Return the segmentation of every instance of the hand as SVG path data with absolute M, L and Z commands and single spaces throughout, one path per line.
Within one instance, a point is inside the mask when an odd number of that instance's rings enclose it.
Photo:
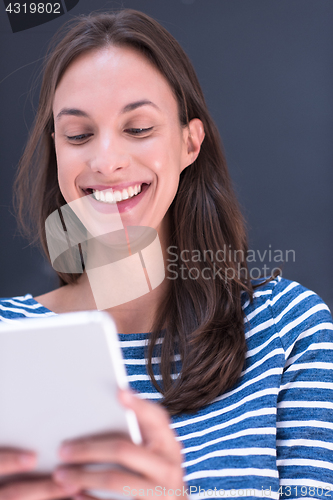
M 71 490 L 66 489 L 57 483 L 53 481 L 51 477 L 36 478 L 28 476 L 28 472 L 33 470 L 36 465 L 37 458 L 35 453 L 11 448 L 0 448 L 0 500 L 48 500 L 58 498 L 63 498 L 67 497 L 71 494 L 77 493 L 77 489 Z M 6 474 L 20 474 L 20 476 L 16 476 L 4 478 Z
M 54 472 L 53 478 L 61 484 L 67 484 L 82 490 L 81 495 L 75 496 L 76 500 L 90 500 L 94 497 L 88 495 L 84 490 L 97 490 L 110 491 L 110 499 L 113 491 L 119 492 L 126 497 L 140 498 L 139 490 L 144 490 L 144 496 L 147 497 L 147 490 L 160 491 L 159 496 L 174 498 L 186 495 L 186 489 L 184 485 L 183 478 L 181 447 L 169 425 L 169 419 L 165 410 L 158 405 L 140 399 L 128 391 L 120 391 L 119 398 L 123 405 L 133 410 L 137 417 L 143 440 L 142 445 L 136 445 L 122 437 L 111 435 L 75 440 L 65 442 L 60 450 L 61 459 L 69 464 L 105 463 L 116 464 L 126 468 L 128 470 L 99 470 L 91 471 L 80 465 L 62 466 Z

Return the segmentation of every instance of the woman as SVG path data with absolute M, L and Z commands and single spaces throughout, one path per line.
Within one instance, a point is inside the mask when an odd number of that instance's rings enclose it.
M 60 455 L 64 462 L 82 464 L 70 469 L 62 466 L 50 478 L 0 487 L 0 499 L 10 495 L 24 499 L 62 498 L 71 495 L 82 498 L 94 490 L 116 491 L 125 496 L 190 496 L 196 498 L 207 496 L 317 498 L 330 494 L 333 482 L 332 439 L 332 374 L 332 321 L 328 308 L 317 295 L 295 283 L 277 277 L 253 284 L 248 279 L 246 260 L 247 243 L 243 222 L 231 184 L 216 128 L 208 112 L 196 75 L 186 55 L 171 35 L 147 15 L 125 9 L 115 14 L 100 14 L 79 18 L 59 39 L 50 54 L 45 70 L 36 122 L 20 166 L 16 187 L 20 220 L 26 213 L 34 223 L 46 253 L 45 219 L 56 210 L 86 196 L 94 197 L 96 206 L 107 206 L 109 196 L 118 196 L 117 205 L 124 227 L 147 226 L 158 231 L 165 262 L 166 279 L 149 293 L 108 310 L 116 320 L 131 386 L 142 395 L 142 400 L 124 392 L 122 402 L 136 411 L 145 442 L 140 447 L 111 436 L 102 440 L 85 440 L 64 446 Z M 61 288 L 34 299 L 29 295 L 2 301 L 1 313 L 3 321 L 33 316 L 97 308 L 86 274 L 59 273 Z M 16 451 L 2 450 L 0 455 L 1 473 L 21 470 Z M 88 462 L 111 462 L 127 467 L 120 471 L 86 471 L 83 465 Z M 26 468 L 33 468 L 34 458 L 31 454 Z M 165 409 L 144 399 L 161 401 Z M 172 417 L 171 429 L 167 414 Z

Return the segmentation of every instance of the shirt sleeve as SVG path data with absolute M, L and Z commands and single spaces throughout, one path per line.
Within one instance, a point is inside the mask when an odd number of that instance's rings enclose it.
M 280 484 L 280 498 L 291 499 L 299 498 L 308 499 L 333 499 L 333 327 L 331 314 L 327 306 L 318 295 L 296 283 L 284 280 L 281 286 L 277 285 L 271 303 L 274 320 L 285 352 L 285 361 L 277 403 L 277 462 Z

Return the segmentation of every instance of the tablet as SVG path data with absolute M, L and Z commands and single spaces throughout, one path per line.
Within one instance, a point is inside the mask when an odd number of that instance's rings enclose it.
M 99 311 L 69 313 L 37 319 L 24 319 L 11 324 L 0 324 L 0 447 L 18 447 L 38 452 L 37 473 L 47 473 L 53 470 L 60 462 L 57 452 L 62 441 L 92 435 L 114 432 L 124 434 L 137 444 L 141 443 L 140 431 L 134 412 L 123 407 L 117 399 L 118 388 L 126 389 L 128 384 L 120 346 L 114 321 L 108 313 Z

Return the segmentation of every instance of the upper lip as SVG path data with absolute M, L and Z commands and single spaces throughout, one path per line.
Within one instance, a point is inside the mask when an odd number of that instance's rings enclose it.
M 85 191 L 89 189 L 101 191 L 111 189 L 114 191 L 119 190 L 126 189 L 131 186 L 146 184 L 150 184 L 150 181 L 133 181 L 131 182 L 126 182 L 113 185 L 88 185 L 84 187 L 82 185 L 81 188 L 84 192 Z

